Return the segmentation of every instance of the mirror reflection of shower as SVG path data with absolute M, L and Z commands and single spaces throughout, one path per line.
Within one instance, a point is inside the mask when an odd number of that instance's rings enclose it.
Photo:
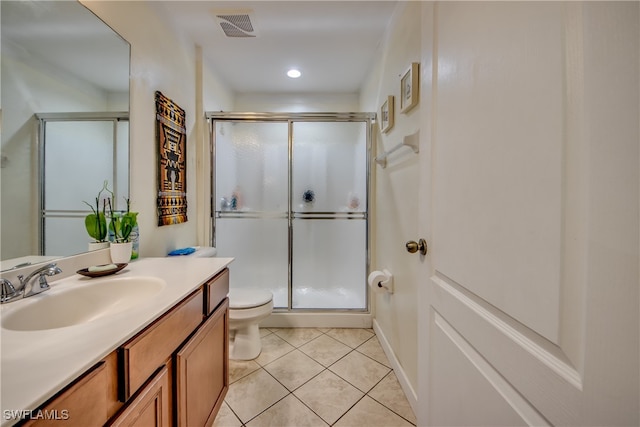
M 1 65 L 2 82 L 1 101 L 2 124 L 0 166 L 1 231 L 0 268 L 5 270 L 27 262 L 35 263 L 47 261 L 54 257 L 40 258 L 40 220 L 37 127 L 33 118 L 37 113 L 98 112 L 109 111 L 114 112 L 129 111 L 130 44 L 91 11 L 83 2 L 31 0 L 27 1 L 1 1 Z M 73 230 L 67 230 L 66 235 L 74 235 Z M 88 250 L 85 244 L 80 252 Z M 86 238 L 82 235 L 82 243 L 86 243 Z
M 129 193 L 129 126 L 128 113 L 55 113 L 38 115 L 39 127 L 40 213 L 40 225 L 39 254 L 46 256 L 67 256 L 87 251 L 89 239 L 84 224 L 84 217 L 91 212 L 84 201 L 95 205 L 95 199 L 105 180 L 109 181 L 109 188 L 114 191 L 115 210 L 126 210 L 125 198 Z
M 292 310 L 368 310 L 368 288 L 366 282 L 368 266 L 368 237 L 367 232 L 369 128 L 372 115 L 355 113 L 347 120 L 338 120 L 338 115 L 327 114 L 312 119 L 304 114 L 278 115 L 276 119 L 267 115 L 257 120 L 244 120 L 231 113 L 209 113 L 214 149 L 214 210 L 212 243 L 217 248 L 219 256 L 235 257 L 231 287 L 268 289 L 274 294 L 274 308 Z

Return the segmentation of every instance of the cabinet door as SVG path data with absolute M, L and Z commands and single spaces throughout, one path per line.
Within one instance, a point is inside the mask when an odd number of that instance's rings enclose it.
M 176 355 L 177 415 L 178 426 L 192 427 L 207 426 L 212 424 L 226 394 L 228 387 L 228 298 L 219 307 Z
M 97 426 L 104 424 L 107 417 L 107 393 L 108 373 L 105 367 L 105 362 L 100 362 L 72 385 L 61 393 L 41 409 L 33 412 L 33 418 L 24 425 L 42 427 L 55 425 L 76 426 L 80 427 Z
M 109 425 L 120 427 L 168 427 L 170 419 L 169 413 L 170 407 L 170 401 L 169 397 L 170 389 L 168 370 L 165 364 L 159 371 L 138 393 L 126 407 L 121 414 L 114 419 Z

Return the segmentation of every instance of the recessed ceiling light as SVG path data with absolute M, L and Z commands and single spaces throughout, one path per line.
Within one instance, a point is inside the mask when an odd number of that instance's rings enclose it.
M 291 78 L 297 78 L 301 76 L 301 72 L 299 70 L 295 69 L 290 69 L 287 73 L 287 75 Z

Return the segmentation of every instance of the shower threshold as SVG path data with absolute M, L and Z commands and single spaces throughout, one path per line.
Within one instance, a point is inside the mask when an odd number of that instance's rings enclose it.
M 275 311 L 266 319 L 260 323 L 260 327 L 285 328 L 372 328 L 372 314 L 368 312 L 358 311 L 300 311 Z

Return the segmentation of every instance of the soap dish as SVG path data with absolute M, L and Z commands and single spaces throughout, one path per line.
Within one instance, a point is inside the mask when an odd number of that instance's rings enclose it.
M 93 278 L 105 276 L 109 275 L 114 274 L 126 267 L 129 264 L 125 263 L 117 263 L 116 267 L 108 270 L 96 271 L 92 271 L 90 272 L 88 268 L 85 268 L 77 271 L 77 273 L 84 276 Z

